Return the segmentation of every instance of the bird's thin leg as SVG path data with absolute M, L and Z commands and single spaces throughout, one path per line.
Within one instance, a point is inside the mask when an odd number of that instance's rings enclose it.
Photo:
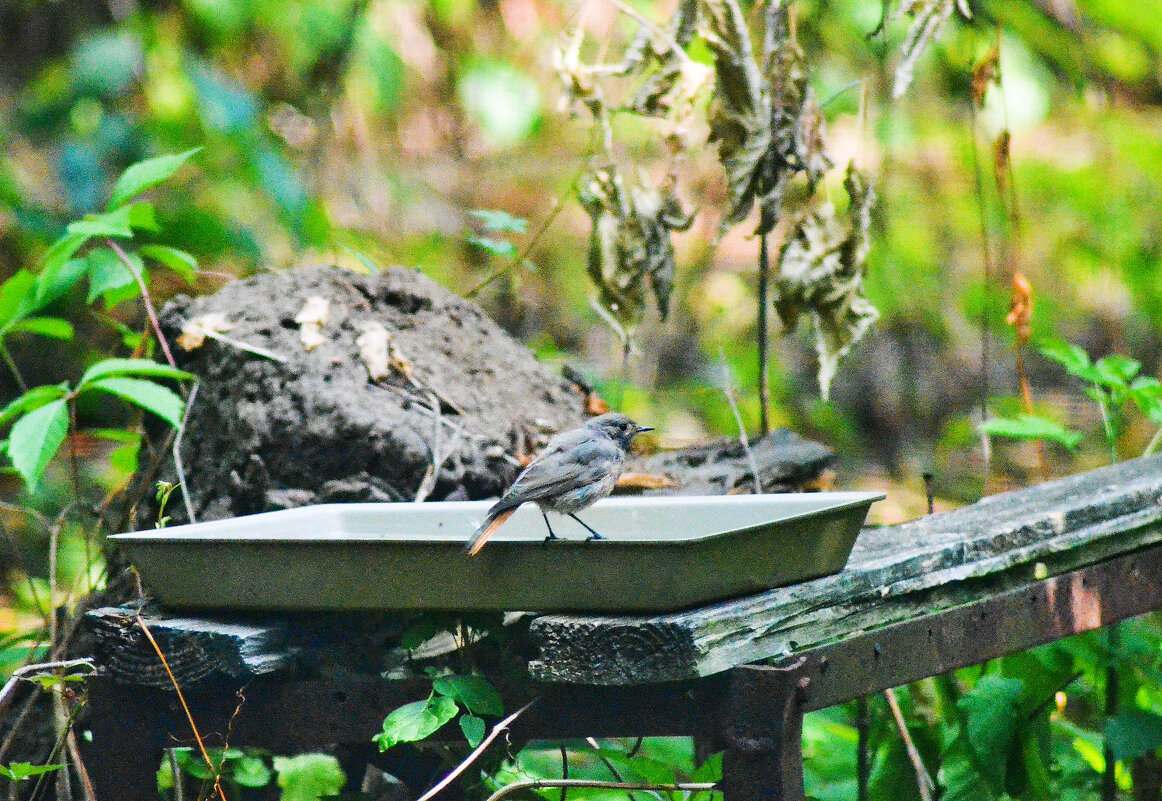
M 548 531 L 548 535 L 544 541 L 557 540 L 558 538 L 553 531 L 546 512 L 542 509 L 541 509 L 544 520 Z
M 595 540 L 606 539 L 573 513 L 569 513 L 569 516 L 591 533 L 590 539 Z

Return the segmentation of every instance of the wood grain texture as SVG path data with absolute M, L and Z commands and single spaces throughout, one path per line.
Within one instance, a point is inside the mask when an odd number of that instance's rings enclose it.
M 692 611 L 651 617 L 545 615 L 532 621 L 529 636 L 541 655 L 530 663 L 531 675 L 538 681 L 617 685 L 689 680 L 767 658 L 784 656 L 856 633 L 1002 592 L 1020 583 L 1096 563 L 1162 540 L 1162 456 L 1136 460 L 985 499 L 971 506 L 893 527 L 864 530 L 843 573 Z

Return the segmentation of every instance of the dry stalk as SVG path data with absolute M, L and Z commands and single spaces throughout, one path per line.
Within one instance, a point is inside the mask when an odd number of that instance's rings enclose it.
M 916 774 L 918 790 L 922 801 L 933 801 L 935 786 L 931 777 L 924 764 L 921 756 L 912 739 L 893 689 L 889 688 L 884 693 L 907 752 Z
M 519 709 L 495 725 L 486 737 L 481 742 L 461 763 L 430 789 L 417 799 L 417 801 L 429 801 L 463 773 L 472 763 L 476 761 L 499 735 L 507 730 L 516 719 L 535 703 L 535 699 Z
M 153 648 L 168 676 L 186 715 L 202 758 L 215 777 L 215 789 L 221 801 L 228 801 L 220 782 L 220 772 L 211 759 L 208 753 L 183 693 L 161 649 L 141 615 L 137 614 L 135 619 Z

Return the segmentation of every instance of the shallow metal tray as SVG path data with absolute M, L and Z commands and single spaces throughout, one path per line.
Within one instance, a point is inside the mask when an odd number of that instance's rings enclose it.
M 683 609 L 834 573 L 843 569 L 870 504 L 885 496 L 870 491 L 730 496 L 609 498 L 579 514 L 607 539 L 586 542 L 587 531 L 570 519 L 549 514 L 560 541 L 545 542 L 546 528 L 538 508 L 526 503 L 497 533 L 478 556 L 468 557 L 461 550 L 491 505 L 484 502 L 328 504 L 111 537 L 133 560 L 153 595 L 171 608 L 292 611 L 451 610 L 601 611 L 643 612 Z

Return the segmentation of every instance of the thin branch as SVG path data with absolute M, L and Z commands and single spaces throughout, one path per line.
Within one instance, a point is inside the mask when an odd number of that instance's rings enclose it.
M 922 801 L 933 801 L 935 786 L 931 777 L 924 764 L 921 756 L 912 739 L 893 689 L 889 688 L 884 693 L 905 746 L 909 758 L 915 771 L 919 793 Z
M 219 341 L 243 351 L 284 364 L 289 362 L 289 358 L 285 356 L 255 345 L 250 344 L 231 338 L 222 333 L 205 328 L 199 327 L 199 331 L 209 338 Z
M 53 661 L 28 665 L 16 669 L 0 691 L 0 718 L 7 711 L 15 695 L 16 689 L 22 679 L 31 681 L 34 677 L 58 670 L 65 670 L 81 666 L 85 666 L 95 671 L 95 666 L 92 658 L 87 657 L 75 659 Z
M 739 441 L 742 446 L 752 472 L 754 483 L 755 494 L 763 494 L 760 473 L 756 459 L 750 445 L 739 409 L 734 394 L 732 376 L 724 356 L 724 351 L 720 349 L 720 358 L 723 374 L 723 391 L 737 423 L 739 431 Z
M 195 383 L 186 402 L 182 419 L 173 442 L 172 451 L 177 478 L 181 489 L 189 523 L 197 523 L 185 475 L 184 467 L 181 455 L 181 445 L 191 408 L 196 398 L 200 385 Z
M 510 263 L 496 270 L 487 276 L 467 292 L 463 297 L 471 298 L 494 281 L 526 263 L 529 253 L 539 242 L 544 233 L 565 207 L 559 198 L 554 198 L 552 209 L 519 253 L 514 257 Z
M 586 737 L 586 742 L 596 753 L 596 755 L 613 777 L 615 781 L 625 783 L 625 779 L 613 764 L 601 751 L 600 745 L 596 739 L 592 737 Z M 636 801 L 632 792 L 627 790 L 625 794 L 630 801 Z M 659 801 L 662 801 L 662 797 L 654 791 L 651 795 Z M 563 793 L 566 788 L 562 788 Z
M 462 762 L 434 786 L 417 799 L 417 801 L 428 801 L 440 792 L 463 773 L 472 763 L 476 761 L 500 734 L 508 730 L 511 724 L 522 714 L 535 703 L 535 699 L 519 709 L 495 725 L 485 738 Z
M 661 792 L 704 792 L 718 790 L 716 782 L 681 782 L 669 784 L 661 784 L 644 782 L 632 783 L 580 779 L 559 780 L 555 779 L 539 779 L 512 783 L 501 788 L 490 796 L 486 801 L 498 801 L 508 796 L 524 790 L 549 789 L 565 787 L 624 790 L 651 790 Z
M 757 324 L 758 376 L 758 390 L 760 405 L 760 434 L 765 437 L 770 431 L 769 413 L 770 397 L 768 304 L 770 289 L 770 269 L 768 245 L 768 237 L 765 233 L 760 236 Z
M 129 258 L 125 252 L 112 238 L 106 237 L 104 242 L 119 258 L 135 278 L 141 290 L 144 306 L 156 336 L 169 364 L 176 369 L 176 363 L 171 352 L 167 341 L 163 333 L 151 298 L 143 276 Z
M 215 776 L 215 786 L 221 801 L 227 801 L 224 791 L 218 781 L 218 772 L 208 753 L 183 693 L 161 649 L 139 612 L 136 616 L 136 621 L 156 653 L 168 676 L 185 713 L 201 755 L 206 765 Z
M 671 35 L 643 15 L 620 0 L 608 0 L 611 4 L 649 30 L 654 37 L 661 40 L 682 62 L 689 64 L 693 61 L 678 44 Z

